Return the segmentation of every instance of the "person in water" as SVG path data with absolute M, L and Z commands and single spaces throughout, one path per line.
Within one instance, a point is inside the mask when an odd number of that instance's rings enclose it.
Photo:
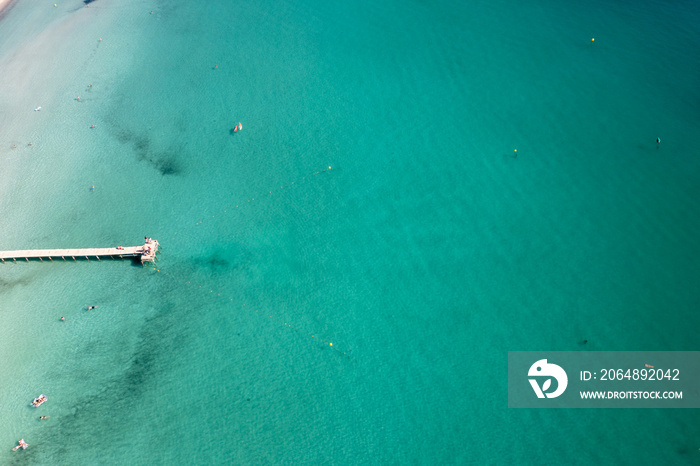
M 49 418 L 49 416 L 42 416 L 41 415 L 40 420 L 44 420 Z
M 661 144 L 659 143 L 661 142 L 659 137 L 658 136 L 656 140 L 657 144 Z
M 62 316 L 61 319 L 61 321 L 65 321 L 65 317 Z
M 90 306 L 89 305 L 88 310 L 92 310 L 97 308 L 97 306 Z

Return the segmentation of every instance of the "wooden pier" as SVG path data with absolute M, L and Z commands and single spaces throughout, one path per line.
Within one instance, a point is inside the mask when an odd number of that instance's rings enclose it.
M 16 261 L 23 259 L 28 262 L 30 258 L 37 258 L 43 262 L 45 258 L 51 261 L 57 259 L 68 260 L 87 259 L 94 258 L 99 261 L 102 258 L 121 259 L 130 258 L 140 258 L 142 264 L 146 262 L 155 262 L 157 253 L 159 249 L 159 242 L 150 238 L 146 238 L 144 245 L 140 246 L 124 247 L 69 249 L 40 249 L 30 250 L 0 251 L 0 260 L 4 263 L 8 260 Z

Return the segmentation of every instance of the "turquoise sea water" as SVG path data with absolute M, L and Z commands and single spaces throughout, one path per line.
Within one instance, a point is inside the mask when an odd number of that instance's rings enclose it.
M 506 352 L 517 350 L 697 350 L 700 295 L 699 230 L 700 8 L 696 2 L 519 2 L 499 0 L 489 2 L 153 1 L 67 1 L 55 7 L 19 0 L 0 23 L 0 51 L 6 71 L 0 77 L 1 249 L 135 246 L 145 234 L 159 240 L 163 248 L 157 268 L 105 261 L 6 264 L 0 267 L 0 442 L 1 464 L 600 464 L 698 464 L 700 431 L 693 410 L 508 410 Z M 31 445 L 25 452 L 8 451 L 21 436 Z M 41 392 L 50 400 L 36 410 L 27 405 Z

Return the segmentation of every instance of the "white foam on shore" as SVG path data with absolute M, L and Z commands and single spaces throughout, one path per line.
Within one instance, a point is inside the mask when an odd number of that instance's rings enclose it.
M 14 0 L 0 0 L 0 17 L 3 13 L 3 11 L 7 6 L 8 8 L 9 4 Z

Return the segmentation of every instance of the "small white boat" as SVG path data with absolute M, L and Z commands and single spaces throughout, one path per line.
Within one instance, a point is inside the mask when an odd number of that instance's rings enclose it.
M 242 123 L 239 122 L 238 126 L 238 130 L 242 130 Z
M 47 397 L 43 394 L 41 394 L 41 395 L 33 400 L 32 405 L 35 407 L 37 407 L 47 401 Z
M 40 106 L 36 108 L 35 107 L 34 111 L 41 111 L 42 107 Z
M 15 446 L 12 450 L 12 451 L 16 451 L 20 448 L 25 449 L 29 446 L 28 445 L 24 440 L 25 439 L 20 439 L 17 446 Z

